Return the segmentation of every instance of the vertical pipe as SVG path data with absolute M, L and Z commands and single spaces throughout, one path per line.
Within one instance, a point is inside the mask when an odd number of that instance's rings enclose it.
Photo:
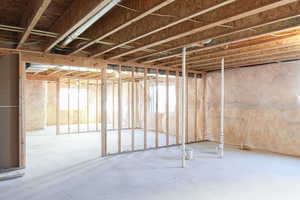
M 112 116 L 113 114 L 112 118 L 113 122 L 113 127 L 112 128 L 114 131 L 115 127 L 115 89 L 114 82 L 112 79 L 112 106 L 113 104 L 112 109 Z
M 156 70 L 156 93 L 155 98 L 156 96 L 156 99 L 155 103 L 156 101 L 155 117 L 155 147 L 158 148 L 159 144 L 159 140 L 158 125 L 159 120 L 158 117 L 158 76 L 159 72 L 157 68 Z
M 179 71 L 176 71 L 176 143 L 178 146 L 179 142 L 179 137 L 180 127 L 179 129 L 180 121 L 180 113 L 179 115 L 180 111 L 179 98 Z
M 127 101 L 128 109 L 128 129 L 132 128 L 131 127 L 131 106 L 130 101 L 131 103 L 130 98 L 130 82 L 129 80 L 127 85 L 128 87 L 128 103 Z
M 202 74 L 203 82 L 203 89 L 202 104 L 203 119 L 202 124 L 202 130 L 203 138 L 204 142 L 206 140 L 208 140 L 206 133 L 206 74 Z
M 118 117 L 118 151 L 120 154 L 121 150 L 121 137 L 122 121 L 122 89 L 121 72 L 121 65 L 119 65 L 118 74 L 119 74 L 118 81 L 118 114 L 119 112 Z
M 198 132 L 197 129 L 198 126 L 197 125 L 198 116 L 197 115 L 198 99 L 198 89 L 197 78 L 197 74 L 194 74 L 195 90 L 195 111 L 194 115 L 195 113 L 194 128 L 194 142 L 197 142 L 198 141 L 197 132 Z
M 99 93 L 98 89 L 99 89 L 98 85 L 99 83 L 97 78 L 96 83 L 96 131 L 100 130 L 99 129 L 98 125 L 99 117 L 98 115 L 99 113 L 98 100 L 99 102 L 98 98 L 99 99 L 98 95 L 99 97 Z
M 87 133 L 89 130 L 89 80 L 87 80 Z
M 144 149 L 147 149 L 147 107 L 148 105 L 147 94 L 148 96 L 147 91 L 147 68 L 144 68 Z
M 136 68 L 132 67 L 132 76 L 131 78 L 132 80 L 131 84 L 132 82 L 131 95 L 131 120 L 132 136 L 132 143 L 131 141 L 132 145 L 132 151 L 134 151 L 135 147 L 135 118 L 134 111 L 135 113 L 134 97 L 134 81 L 135 83 L 134 77 L 134 73 L 135 69 Z
M 60 79 L 57 79 L 56 86 L 56 135 L 59 135 L 60 133 Z
M 169 71 L 166 71 L 166 133 L 167 131 L 166 136 L 166 144 L 168 147 L 169 143 Z
M 187 71 L 186 76 L 186 86 L 185 90 L 186 92 L 185 96 L 186 94 L 185 101 L 185 113 L 186 111 L 185 118 L 185 142 L 188 143 L 189 143 L 189 131 L 188 133 L 189 129 L 189 94 L 188 96 L 189 90 L 189 75 Z
M 68 123 L 68 132 L 70 135 L 70 79 L 68 79 L 68 117 L 67 115 Z
M 220 98 L 221 106 L 221 111 L 220 128 L 220 141 L 219 148 L 220 158 L 223 158 L 224 152 L 224 58 L 222 58 L 221 63 L 221 100 Z
M 77 98 L 78 103 L 77 101 L 78 110 L 77 108 L 78 113 L 76 114 L 78 114 L 77 117 L 78 125 L 77 123 L 78 128 L 77 126 L 78 131 L 78 135 L 80 131 L 80 79 L 78 79 L 78 98 L 77 96 L 78 100 Z
M 107 77 L 106 71 L 107 65 L 106 65 L 102 67 L 102 71 L 101 90 L 101 154 L 102 156 L 106 156 L 107 154 L 107 84 L 106 75 Z
M 186 106 L 185 108 L 186 102 L 186 47 L 184 47 L 182 53 L 182 76 L 181 93 L 181 99 L 182 97 L 181 103 L 182 101 L 181 108 L 181 125 L 182 123 L 181 129 L 182 147 L 182 168 L 185 168 L 186 164 L 185 159 L 185 132 L 186 126 L 185 128 L 186 122 Z

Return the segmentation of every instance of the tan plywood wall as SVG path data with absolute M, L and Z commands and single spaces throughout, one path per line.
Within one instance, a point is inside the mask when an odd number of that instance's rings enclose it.
M 25 95 L 26 101 L 26 130 L 29 131 L 35 130 L 44 129 L 46 125 L 47 116 L 46 115 L 46 107 L 47 103 L 46 98 L 47 94 L 46 96 L 47 89 L 46 91 L 47 82 L 45 81 L 31 80 L 27 80 L 25 81 L 26 87 L 26 97 Z
M 239 145 L 252 149 L 259 149 L 291 155 L 300 156 L 300 61 L 295 62 L 274 64 L 247 68 L 233 69 L 225 70 L 225 143 Z M 207 132 L 210 140 L 217 141 L 219 132 L 220 106 L 220 72 L 213 72 L 207 74 L 207 97 L 206 101 L 207 117 Z

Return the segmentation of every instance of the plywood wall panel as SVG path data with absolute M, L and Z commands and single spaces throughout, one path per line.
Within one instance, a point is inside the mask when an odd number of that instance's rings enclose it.
M 225 70 L 225 143 L 230 144 L 234 144 L 249 148 L 266 150 L 286 154 L 300 156 L 300 94 L 300 61 L 295 62 L 272 64 L 248 68 Z M 210 140 L 218 141 L 220 112 L 219 108 L 220 92 L 220 72 L 208 73 L 207 82 L 207 130 Z
M 25 81 L 26 87 L 26 92 L 25 96 L 26 100 L 26 115 L 25 113 L 26 119 L 26 130 L 29 131 L 43 129 L 46 127 L 47 118 L 46 111 L 46 107 L 47 101 L 46 96 L 46 90 L 47 92 L 46 85 L 47 85 L 46 81 L 31 80 L 27 80 Z

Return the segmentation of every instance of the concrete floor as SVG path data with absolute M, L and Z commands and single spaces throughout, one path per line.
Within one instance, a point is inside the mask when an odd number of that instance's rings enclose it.
M 4 182 L 0 182 L 0 200 L 77 200 L 90 199 L 113 200 L 117 199 L 132 200 L 154 200 L 158 199 L 171 200 L 183 199 L 226 200 L 263 200 L 267 199 L 278 200 L 294 200 L 300 197 L 300 159 L 296 158 L 259 152 L 242 151 L 226 146 L 224 159 L 217 159 L 215 151 L 215 144 L 209 143 L 200 143 L 187 146 L 194 150 L 194 160 L 187 162 L 188 167 L 184 169 L 180 168 L 180 159 L 179 147 L 173 147 L 125 154 L 103 158 L 98 158 L 98 149 L 93 144 L 98 144 L 93 135 L 80 134 L 44 139 L 52 147 L 46 148 L 31 143 L 29 152 L 28 167 L 26 171 L 26 175 L 22 178 Z M 55 145 L 63 143 L 68 150 L 60 155 L 60 149 Z M 77 142 L 88 144 L 75 147 Z

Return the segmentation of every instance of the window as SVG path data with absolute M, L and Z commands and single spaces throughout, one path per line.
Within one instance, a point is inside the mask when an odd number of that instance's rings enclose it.
M 78 110 L 78 88 L 69 88 L 71 89 L 65 88 L 60 88 L 60 110 L 68 110 L 68 90 L 70 93 L 70 102 L 69 107 L 70 105 L 70 110 Z M 79 109 L 85 109 L 87 104 L 87 90 L 84 88 L 80 88 L 79 90 L 80 94 L 79 99 Z

